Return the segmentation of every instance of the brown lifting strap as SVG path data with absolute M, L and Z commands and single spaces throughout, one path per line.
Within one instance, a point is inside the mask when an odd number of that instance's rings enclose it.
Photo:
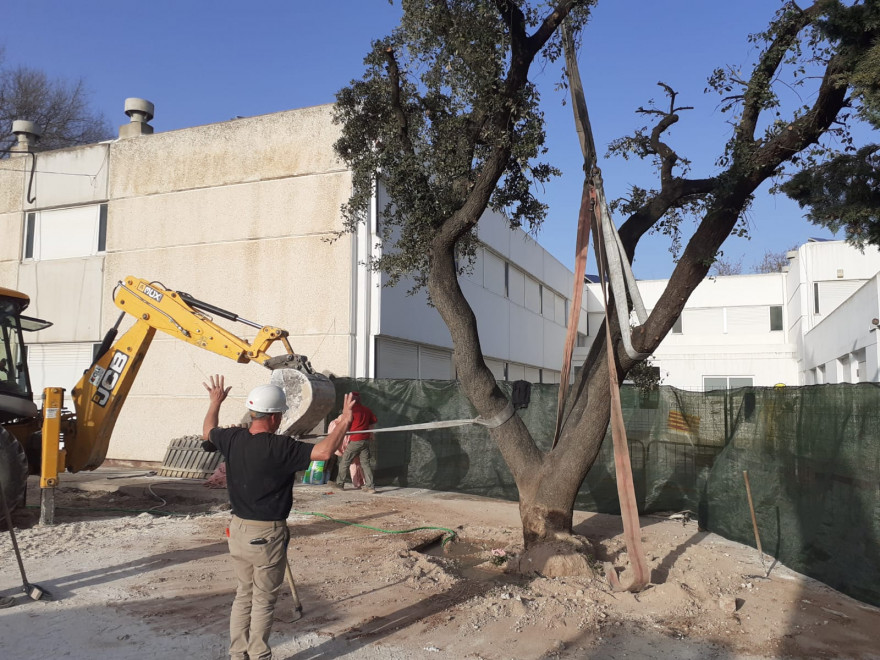
M 601 178 L 596 175 L 596 152 L 570 30 L 566 21 L 561 28 L 576 125 L 584 157 L 585 180 L 579 217 L 575 276 L 559 393 L 556 430 L 552 446 L 558 442 L 563 421 L 564 405 L 567 396 L 571 357 L 579 321 L 581 296 L 584 285 L 585 262 L 590 229 L 595 233 L 595 246 L 605 313 L 606 348 L 611 402 L 610 421 L 614 449 L 616 481 L 626 544 L 633 572 L 633 582 L 627 587 L 621 586 L 613 566 L 606 566 L 606 574 L 615 591 L 639 592 L 648 584 L 650 576 L 641 541 L 640 527 L 627 440 L 621 405 L 614 346 L 611 336 L 606 279 L 607 275 L 605 249 L 600 228 L 604 204 L 599 202 L 605 197 L 595 188 L 595 180 L 601 185 Z

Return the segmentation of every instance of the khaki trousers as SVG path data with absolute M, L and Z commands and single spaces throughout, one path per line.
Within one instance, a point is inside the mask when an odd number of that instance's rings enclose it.
M 349 468 L 355 457 L 360 456 L 360 464 L 364 474 L 364 487 L 368 489 L 374 488 L 374 475 L 370 464 L 371 454 L 370 440 L 349 442 L 341 458 L 336 482 L 339 486 L 343 486 L 347 476 L 350 476 L 349 472 Z
M 228 544 L 237 581 L 237 587 L 230 618 L 230 657 L 236 660 L 270 660 L 272 656 L 268 641 L 273 623 L 275 603 L 283 585 L 287 547 L 290 536 L 286 521 L 250 521 L 233 516 L 229 529 Z

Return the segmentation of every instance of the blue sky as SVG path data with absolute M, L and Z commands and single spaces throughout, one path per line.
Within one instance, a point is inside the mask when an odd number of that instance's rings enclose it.
M 6 64 L 39 67 L 53 77 L 84 78 L 97 108 L 116 126 L 127 121 L 122 110 L 125 97 L 143 97 L 156 104 L 155 130 L 164 131 L 331 102 L 337 90 L 362 73 L 362 61 L 372 40 L 388 33 L 395 26 L 400 9 L 384 0 L 285 1 L 273 0 L 258 2 L 156 0 L 146 3 L 123 3 L 104 0 L 28 0 L 0 39 L 6 50 Z M 620 196 L 633 184 L 652 185 L 649 167 L 637 162 L 604 159 L 607 142 L 644 124 L 634 110 L 651 99 L 664 100 L 657 82 L 663 80 L 679 92 L 678 104 L 694 106 L 668 136 L 673 147 L 693 161 L 692 176 L 709 176 L 731 130 L 715 96 L 702 93 L 707 79 L 717 65 L 747 65 L 754 53 L 745 36 L 763 29 L 779 5 L 779 0 L 740 0 L 732 4 L 701 0 L 601 0 L 586 34 L 579 61 L 609 199 Z M 541 87 L 548 128 L 548 158 L 564 172 L 540 194 L 551 207 L 548 219 L 537 238 L 556 258 L 572 268 L 576 220 L 582 181 L 581 158 L 569 105 L 562 106 L 563 93 L 555 90 L 559 75 L 557 67 L 536 65 L 532 79 Z M 811 237 L 831 237 L 831 233 L 807 223 L 794 202 L 761 192 L 750 214 L 751 239 L 729 239 L 723 248 L 726 258 L 741 260 L 746 271 L 768 251 L 780 252 Z M 665 237 L 644 238 L 637 251 L 634 269 L 638 278 L 667 278 L 674 266 Z

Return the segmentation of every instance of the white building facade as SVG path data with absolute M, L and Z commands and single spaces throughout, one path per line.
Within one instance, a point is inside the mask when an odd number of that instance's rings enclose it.
M 788 253 L 789 265 L 785 272 L 708 278 L 699 285 L 685 305 L 682 316 L 652 356 L 652 364 L 660 369 L 662 384 L 699 391 L 750 386 L 802 385 L 880 381 L 877 325 L 873 321 L 880 318 L 878 275 L 880 271 L 880 250 L 869 245 L 863 252 L 842 241 L 811 241 Z M 588 317 L 587 346 L 576 351 L 575 359 L 582 361 L 604 318 L 599 284 L 587 284 L 586 304 Z M 638 281 L 639 290 L 649 311 L 656 304 L 668 280 Z

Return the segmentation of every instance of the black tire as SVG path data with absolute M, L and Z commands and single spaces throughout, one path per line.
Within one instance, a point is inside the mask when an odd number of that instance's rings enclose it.
M 5 429 L 0 428 L 0 481 L 10 513 L 24 502 L 26 493 L 28 473 L 28 465 L 24 450 L 19 442 Z

